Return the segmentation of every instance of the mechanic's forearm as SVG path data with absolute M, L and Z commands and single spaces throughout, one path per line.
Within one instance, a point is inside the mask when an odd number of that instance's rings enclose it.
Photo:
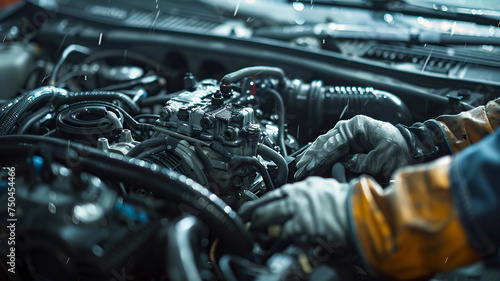
M 498 127 L 500 118 L 500 98 L 493 101 L 491 101 L 485 106 L 480 106 L 474 109 L 455 115 L 442 115 L 435 119 L 439 122 L 454 152 L 457 152 L 472 144 L 476 143 L 494 131 Z
M 481 256 L 469 245 L 466 234 L 453 204 L 448 175 L 448 171 L 451 158 L 443 158 L 430 164 L 406 168 L 396 174 L 395 183 L 384 191 L 373 179 L 365 176 L 353 185 L 350 212 L 354 235 L 359 249 L 367 262 L 376 273 L 380 275 L 405 280 L 430 276 L 436 273 L 453 269 L 480 260 Z
M 500 118 L 500 98 L 490 102 L 485 106 L 480 106 L 474 109 L 455 115 L 443 115 L 433 119 L 420 123 L 416 123 L 410 127 L 399 124 L 397 126 L 404 137 L 409 147 L 414 164 L 431 161 L 441 156 L 448 155 L 460 151 L 466 147 L 481 140 L 486 136 L 490 134 L 498 127 Z

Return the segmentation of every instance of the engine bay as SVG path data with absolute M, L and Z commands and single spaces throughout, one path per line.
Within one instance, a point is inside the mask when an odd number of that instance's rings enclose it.
M 0 56 L 17 60 L 0 60 L 3 90 L 0 103 L 0 155 L 2 200 L 10 208 L 3 208 L 0 215 L 3 221 L 15 218 L 15 238 L 2 237 L 0 280 L 373 280 L 378 280 L 367 272 L 358 256 L 329 241 L 299 244 L 272 238 L 268 235 L 251 235 L 237 211 L 242 204 L 294 181 L 295 159 L 315 138 L 331 129 L 337 122 L 361 114 L 390 123 L 407 125 L 443 114 L 456 113 L 484 103 L 495 95 L 498 85 L 479 84 L 464 80 L 452 82 L 447 78 L 404 73 L 321 51 L 291 47 L 285 43 L 266 44 L 266 40 L 247 41 L 210 35 L 135 29 L 78 20 L 66 15 L 53 15 L 45 11 L 50 18 L 28 35 L 0 45 Z M 320 175 L 346 181 L 358 175 L 329 170 Z M 8 265 L 14 259 L 16 274 L 10 274 Z M 13 257 L 10 246 L 16 246 Z

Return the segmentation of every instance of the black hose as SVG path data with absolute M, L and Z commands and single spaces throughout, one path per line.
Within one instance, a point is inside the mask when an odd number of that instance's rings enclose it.
M 53 160 L 65 165 L 70 165 L 89 172 L 101 178 L 118 180 L 146 189 L 162 199 L 180 204 L 184 204 L 194 209 L 197 216 L 207 224 L 216 236 L 221 237 L 220 241 L 226 246 L 228 251 L 233 251 L 237 254 L 248 254 L 252 248 L 252 239 L 246 230 L 241 219 L 226 203 L 196 182 L 174 171 L 136 159 L 116 154 L 108 156 L 101 150 L 73 142 L 50 138 L 28 135 L 0 136 L 0 159 L 6 159 L 11 157 L 24 158 L 28 156 L 30 152 L 36 149 L 50 155 Z
M 278 172 L 276 176 L 275 183 L 276 183 L 278 187 L 286 183 L 286 182 L 288 178 L 288 165 L 284 157 L 282 156 L 274 150 L 265 145 L 261 144 L 258 145 L 257 153 L 263 157 L 264 159 L 273 161 L 276 165 L 278 168 Z
M 119 100 L 130 110 L 132 114 L 136 115 L 139 111 L 139 107 L 126 95 L 122 93 L 117 92 L 103 91 L 91 91 L 89 92 L 69 92 L 64 95 L 58 95 L 54 97 L 53 104 L 57 106 L 64 104 L 87 100 Z
M 50 86 L 46 86 L 34 90 L 22 96 L 18 102 L 10 108 L 0 120 L 1 127 L 0 128 L 0 135 L 5 135 L 9 133 L 22 115 L 31 108 L 41 102 L 47 100 L 51 98 L 56 94 L 65 94 L 68 92 L 66 90 Z
M 127 96 L 121 93 L 111 92 L 83 92 L 79 93 L 73 92 L 68 92 L 63 89 L 50 86 L 46 86 L 34 90 L 22 96 L 22 98 L 8 110 L 0 121 L 1 126 L 0 129 L 0 135 L 5 135 L 9 133 L 22 115 L 31 108 L 49 99 L 53 99 L 52 104 L 56 106 L 56 107 L 64 103 L 71 103 L 88 100 L 88 99 L 101 100 L 112 100 L 117 99 L 124 103 L 135 115 L 139 110 L 138 106 Z
M 19 129 L 18 128 L 17 134 L 23 134 L 27 132 L 33 124 L 45 116 L 50 112 L 50 108 L 48 107 L 42 107 L 36 112 L 31 115 L 28 120 L 24 121 L 22 125 Z
M 138 155 L 148 147 L 154 147 L 163 145 L 167 142 L 166 138 L 152 138 L 154 139 L 150 139 L 143 141 L 130 150 L 127 154 L 128 157 L 135 157 Z
M 194 217 L 189 216 L 189 217 L 184 218 L 171 227 L 168 232 L 168 257 L 166 265 L 167 270 L 170 280 L 201 281 L 203 280 L 196 261 L 196 257 L 198 249 L 197 244 L 201 241 L 203 237 L 202 235 L 204 227 L 199 220 Z
M 213 143 L 209 145 L 212 149 L 228 159 L 231 165 L 241 165 L 243 164 L 250 165 L 256 168 L 259 173 L 262 177 L 265 184 L 268 190 L 275 190 L 274 185 L 268 171 L 267 170 L 260 161 L 253 157 L 247 156 L 241 156 L 233 154 L 228 151 L 223 147 L 219 144 Z
M 26 95 L 24 94 L 22 95 L 20 95 L 15 98 L 11 100 L 6 100 L 4 104 L 0 107 L 0 118 L 3 116 L 13 107 Z
M 152 155 L 156 153 L 158 153 L 166 150 L 167 148 L 166 144 L 162 145 L 145 150 L 138 154 L 135 158 L 140 159 L 142 159 Z M 128 157 L 128 154 L 127 155 Z
M 156 114 L 138 114 L 140 115 L 136 115 L 132 117 L 137 120 L 140 119 L 159 119 L 160 117 L 160 115 Z
M 282 155 L 286 157 L 288 155 L 285 142 L 285 120 L 286 116 L 285 107 L 283 99 L 279 93 L 275 90 L 271 89 L 266 89 L 266 93 L 270 95 L 274 100 L 277 107 L 278 121 L 278 144 L 281 150 Z
M 81 70 L 77 71 L 73 71 L 68 73 L 54 83 L 56 87 L 60 87 L 64 84 L 63 83 L 75 77 L 80 76 L 89 75 L 94 75 L 95 73 L 95 71 L 89 70 Z
M 268 171 L 261 162 L 257 159 L 253 157 L 248 156 L 244 156 L 234 155 L 232 159 L 230 160 L 230 164 L 237 165 L 249 165 L 255 167 L 258 171 L 260 175 L 261 175 L 266 186 L 268 190 L 268 191 L 273 190 L 275 189 L 274 185 Z
M 144 85 L 146 84 L 150 84 L 158 81 L 159 77 L 155 75 L 151 75 L 153 76 L 148 76 L 128 81 L 122 83 L 116 84 L 111 85 L 96 89 L 96 91 L 113 91 L 121 89 L 131 88 L 133 86 L 140 84 Z
M 406 105 L 396 96 L 390 93 L 370 88 L 335 86 L 324 86 L 322 81 L 318 80 L 307 84 L 297 79 L 289 82 L 284 91 L 283 96 L 288 113 L 300 115 L 307 126 L 306 133 L 302 135 L 312 138 L 320 129 L 332 128 L 340 119 L 348 119 L 360 114 L 366 115 L 376 119 L 396 124 L 400 123 L 408 125 L 413 124 L 413 119 Z
M 91 51 L 91 49 L 80 45 L 73 44 L 66 47 L 66 48 L 63 52 L 60 59 L 54 68 L 51 77 L 48 84 L 54 86 L 56 83 L 58 73 L 61 67 L 67 58 L 70 54 L 76 51 L 77 52 L 83 53 L 88 55 Z
M 285 74 L 283 69 L 277 67 L 261 66 L 250 67 L 244 68 L 226 75 L 221 79 L 221 87 L 225 86 L 229 86 L 233 83 L 238 81 L 246 77 L 263 75 L 274 76 L 279 79 L 279 83 L 280 87 L 285 85 Z M 222 87 L 220 91 L 223 91 Z
M 141 123 L 134 119 L 129 113 L 119 106 L 115 104 L 109 102 L 103 101 L 91 100 L 89 101 L 85 101 L 75 102 L 70 105 L 71 107 L 80 105 L 84 104 L 93 105 L 104 105 L 112 107 L 115 109 L 120 111 L 124 117 L 125 121 L 125 124 L 129 125 L 132 129 L 137 130 L 144 133 L 145 132 L 151 131 L 151 129 L 153 125 L 145 123 Z

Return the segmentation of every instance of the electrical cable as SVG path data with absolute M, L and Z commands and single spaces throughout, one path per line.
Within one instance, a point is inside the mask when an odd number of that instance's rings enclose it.
M 286 136 L 285 127 L 285 120 L 286 116 L 285 107 L 283 99 L 279 93 L 275 90 L 271 89 L 266 89 L 266 94 L 270 95 L 274 100 L 277 107 L 278 121 L 278 144 L 281 150 L 282 155 L 285 157 L 288 155 L 285 142 L 285 134 Z

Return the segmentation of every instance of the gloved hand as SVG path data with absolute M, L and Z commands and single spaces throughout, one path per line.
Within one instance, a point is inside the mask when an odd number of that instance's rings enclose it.
M 319 238 L 327 239 L 341 245 L 347 245 L 348 222 L 347 197 L 349 189 L 348 184 L 341 184 L 332 179 L 325 179 L 317 177 L 311 177 L 303 181 L 288 185 L 268 193 L 257 200 L 248 202 L 241 206 L 239 213 L 244 220 L 251 219 L 251 229 L 267 230 L 270 225 L 282 224 L 280 238 L 298 240 L 305 237 L 309 241 Z
M 410 164 L 412 160 L 409 148 L 405 139 L 401 133 L 396 127 L 389 123 L 376 120 L 366 116 L 360 115 L 346 121 L 339 121 L 335 127 L 325 134 L 320 136 L 309 148 L 298 156 L 296 160 L 296 165 L 297 171 L 295 174 L 295 179 L 301 179 L 312 174 L 319 174 L 323 172 L 334 163 L 344 160 L 344 165 L 348 169 L 355 173 L 362 174 L 378 174 L 383 176 L 388 179 L 393 172 L 398 168 Z

